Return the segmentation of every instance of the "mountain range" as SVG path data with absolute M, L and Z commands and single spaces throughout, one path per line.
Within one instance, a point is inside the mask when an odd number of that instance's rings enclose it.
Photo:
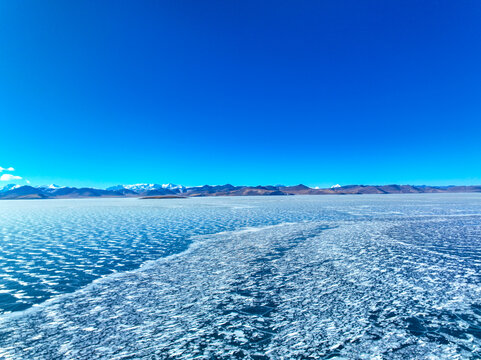
M 103 189 L 89 188 L 61 187 L 57 185 L 37 186 L 38 187 L 9 184 L 0 189 L 0 199 L 41 199 L 84 198 L 117 197 L 145 197 L 179 196 L 188 197 L 211 196 L 250 196 L 299 195 L 328 195 L 336 194 L 340 195 L 351 194 L 397 194 L 420 193 L 450 193 L 481 192 L 481 185 L 473 186 L 430 186 L 422 185 L 418 186 L 412 185 L 350 185 L 344 186 L 336 185 L 330 188 L 311 188 L 301 184 L 294 186 L 277 185 L 273 186 L 234 186 L 230 184 L 222 185 L 207 185 L 195 187 L 185 187 L 181 185 L 169 184 L 145 184 L 119 185 Z

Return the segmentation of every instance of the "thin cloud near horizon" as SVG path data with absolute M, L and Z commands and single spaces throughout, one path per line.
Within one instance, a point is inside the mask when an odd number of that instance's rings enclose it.
M 0 172 L 7 171 L 14 171 L 16 170 L 12 167 L 5 168 L 1 167 L 0 168 Z
M 8 181 L 17 180 L 21 180 L 24 179 L 20 176 L 9 174 L 4 174 L 0 177 L 0 181 Z
M 10 181 L 23 180 L 28 184 L 30 184 L 30 181 L 20 176 L 11 174 L 2 174 L 0 177 L 0 181 Z M 12 167 L 4 168 L 0 166 L 0 172 L 6 171 L 11 172 L 15 171 L 16 170 Z

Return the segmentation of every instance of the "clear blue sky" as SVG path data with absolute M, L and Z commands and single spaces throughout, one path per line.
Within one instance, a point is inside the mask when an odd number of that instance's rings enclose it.
M 415 184 L 481 184 L 481 1 L 256 1 L 57 1 L 1 1 L 0 11 L 0 166 L 16 168 L 12 173 L 36 184 L 55 183 L 66 185 L 102 187 L 118 183 L 171 182 L 187 185 L 210 184 L 305 184 L 309 185 L 410 183 Z

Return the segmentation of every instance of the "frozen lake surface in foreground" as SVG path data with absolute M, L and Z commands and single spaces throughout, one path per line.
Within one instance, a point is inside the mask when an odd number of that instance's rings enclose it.
M 264 359 L 375 358 L 397 359 L 416 358 L 481 358 L 481 194 L 412 194 L 397 195 L 198 198 L 163 200 L 110 199 L 26 201 L 0 201 L 0 359 L 89 359 L 240 358 Z

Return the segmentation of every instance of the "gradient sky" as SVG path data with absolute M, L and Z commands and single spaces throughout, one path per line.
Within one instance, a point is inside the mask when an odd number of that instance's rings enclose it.
M 230 183 L 240 185 L 304 183 L 308 185 L 409 183 L 441 185 L 481 183 L 481 1 L 355 1 L 57 1 L 0 1 L 0 166 L 16 168 L 11 174 L 30 180 L 33 185 L 48 184 L 103 187 L 120 183 L 157 182 L 189 185 Z

